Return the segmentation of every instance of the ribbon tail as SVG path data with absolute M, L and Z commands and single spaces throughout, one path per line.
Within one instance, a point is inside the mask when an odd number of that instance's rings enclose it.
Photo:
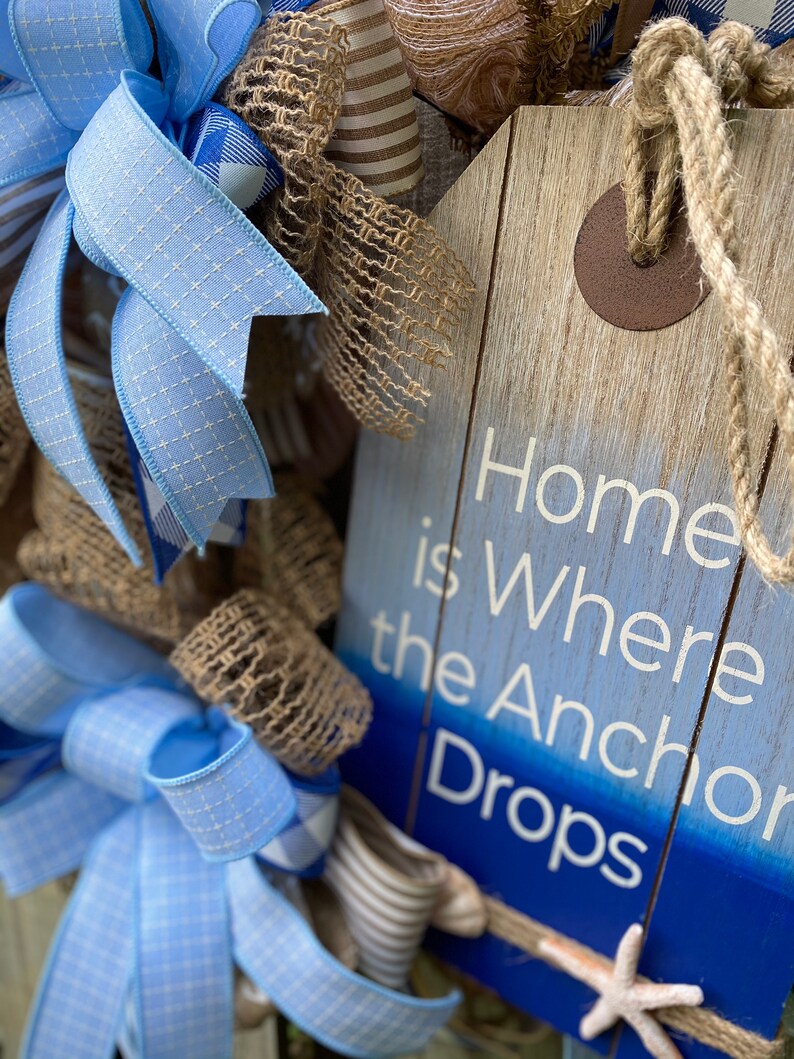
M 140 565 L 138 550 L 124 524 L 117 506 L 97 467 L 82 427 L 69 380 L 61 336 L 61 307 L 64 276 L 74 214 L 68 193 L 65 189 L 55 201 L 30 254 L 9 306 L 6 327 L 6 349 L 10 372 L 21 410 L 37 445 L 48 460 L 75 488 L 107 526 L 135 564 Z
M 110 794 L 59 770 L 33 782 L 15 798 L 0 807 L 0 874 L 9 897 L 18 896 L 78 868 L 95 837 L 124 807 L 124 803 Z
M 205 862 L 192 840 L 163 801 L 149 802 L 141 811 L 140 881 L 137 916 L 138 929 L 134 999 L 136 1007 L 136 1036 L 140 1042 L 140 1059 L 232 1059 L 233 993 L 231 953 L 223 865 Z
M 120 85 L 101 106 L 69 156 L 66 179 L 82 227 L 112 268 L 137 290 L 233 393 L 242 394 L 252 317 L 260 315 L 295 315 L 324 311 L 324 306 L 269 243 L 223 193 L 164 136 L 157 126 L 164 117 L 168 102 L 154 79 L 125 71 Z
M 112 352 L 114 379 L 122 412 L 143 463 L 179 525 L 199 549 L 203 549 L 230 498 L 266 498 L 275 492 L 265 453 L 240 397 L 223 383 L 141 296 L 131 289 L 124 293 L 114 316 Z
M 439 1000 L 422 1000 L 383 987 L 348 970 L 325 950 L 295 908 L 270 885 L 251 858 L 226 865 L 235 957 L 239 965 L 280 1010 L 307 1033 L 331 1049 L 358 1059 L 373 1059 L 423 1050 L 434 1033 L 446 1022 L 462 999 L 456 991 Z
M 99 837 L 92 849 L 53 942 L 30 1015 L 19 1059 L 71 1059 L 79 1053 L 80 1059 L 112 1059 L 132 969 L 133 905 L 138 810 L 130 809 Z

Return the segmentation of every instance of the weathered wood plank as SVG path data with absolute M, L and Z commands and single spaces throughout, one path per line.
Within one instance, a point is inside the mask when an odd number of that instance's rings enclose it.
M 743 571 L 725 635 L 726 642 L 754 646 L 764 670 L 756 670 L 755 661 L 741 649 L 731 655 L 732 665 L 759 676 L 761 683 L 752 686 L 727 673 L 720 678 L 725 691 L 742 700 L 752 691 L 754 701 L 728 702 L 711 693 L 697 744 L 690 803 L 682 806 L 650 926 L 641 970 L 650 976 L 701 981 L 701 968 L 709 968 L 703 984 L 709 1005 L 731 1016 L 742 1025 L 771 1038 L 776 1032 L 794 973 L 794 867 L 794 790 L 791 706 L 794 687 L 794 593 L 768 586 L 749 562 Z M 787 548 L 791 530 L 790 492 L 781 449 L 778 445 L 761 510 L 780 549 Z M 621 1059 L 643 1055 L 629 1038 L 617 1051 Z M 688 1045 L 687 1058 L 713 1057 L 713 1051 Z M 693 938 L 693 944 L 675 944 L 675 939 Z
M 337 634 L 337 652 L 356 670 L 366 665 L 380 696 L 389 694 L 391 680 L 382 677 L 368 662 L 373 632 L 370 623 L 378 611 L 372 607 L 371 585 L 394 554 L 395 542 L 414 541 L 423 516 L 430 521 L 433 534 L 450 539 L 491 272 L 505 164 L 512 127 L 509 121 L 492 141 L 487 154 L 477 158 L 469 169 L 477 187 L 477 201 L 473 210 L 466 188 L 453 187 L 433 212 L 433 225 L 469 267 L 476 289 L 473 305 L 451 346 L 455 354 L 442 371 L 421 367 L 416 376 L 433 394 L 425 422 L 410 443 L 372 434 L 358 450 L 355 476 L 358 510 L 346 542 L 347 572 L 343 610 Z M 423 593 L 412 585 L 412 574 L 401 553 L 399 576 L 390 589 L 389 605 L 408 610 L 417 597 L 424 599 L 412 631 L 433 640 L 440 610 L 440 598 Z M 420 737 L 427 693 L 421 689 L 417 661 L 411 657 L 406 665 L 417 678 L 416 690 L 400 699 L 399 714 L 389 718 L 382 710 L 376 715 L 372 736 L 398 748 L 390 732 L 377 735 L 380 721 Z M 403 823 L 409 808 L 415 750 L 412 743 L 398 761 L 392 761 L 392 781 L 385 795 L 385 809 Z M 346 756 L 346 774 L 355 783 L 360 763 L 365 767 L 371 751 L 368 739 L 362 750 Z M 472 223 L 462 226 L 458 220 L 464 210 Z M 417 453 L 421 453 L 421 474 L 415 466 Z
M 628 923 L 643 919 L 653 897 L 713 654 L 727 616 L 741 551 L 733 535 L 724 439 L 726 412 L 722 371 L 720 307 L 712 296 L 687 319 L 656 333 L 623 332 L 599 319 L 581 299 L 573 274 L 573 247 L 582 218 L 599 195 L 620 178 L 621 115 L 612 112 L 536 108 L 517 116 L 461 492 L 444 608 L 433 592 L 407 593 L 423 533 L 421 515 L 445 482 L 427 473 L 421 439 L 392 467 L 384 449 L 377 464 L 367 464 L 370 438 L 362 443 L 353 520 L 359 548 L 348 556 L 347 585 L 356 580 L 360 624 L 342 642 L 348 658 L 375 692 L 380 727 L 357 768 L 356 780 L 398 818 L 403 804 L 402 776 L 391 795 L 383 794 L 384 761 L 400 773 L 411 742 L 424 757 L 416 836 L 462 863 L 490 892 L 606 953 L 612 952 Z M 736 118 L 739 165 L 744 182 L 742 226 L 751 233 L 745 262 L 763 300 L 780 308 L 779 325 L 794 326 L 791 275 L 777 237 L 792 205 L 790 115 L 751 112 Z M 440 942 L 443 952 L 514 1000 L 573 1033 L 592 994 L 537 962 L 520 963 L 502 945 Z M 434 683 L 426 741 L 395 723 L 415 697 L 419 675 Z M 410 482 L 414 523 L 394 522 L 399 484 L 382 490 L 380 480 Z M 455 189 L 471 209 L 460 208 L 456 224 L 466 232 L 480 192 L 466 173 Z M 751 412 L 758 454 L 763 454 L 770 423 L 755 392 Z M 374 666 L 367 620 L 381 609 L 387 622 Z M 369 537 L 359 503 L 380 507 L 377 538 Z M 450 544 L 438 524 L 427 546 Z M 681 742 L 684 752 L 660 754 L 665 742 Z M 656 973 L 668 978 L 657 940 Z M 440 629 L 424 631 L 428 616 L 439 617 Z M 438 643 L 427 675 L 427 649 Z
M 27 1014 L 34 992 L 39 973 L 44 961 L 51 939 L 66 900 L 65 890 L 56 882 L 25 896 L 11 901 L 0 891 L 0 1059 L 15 1059 L 19 1050 Z

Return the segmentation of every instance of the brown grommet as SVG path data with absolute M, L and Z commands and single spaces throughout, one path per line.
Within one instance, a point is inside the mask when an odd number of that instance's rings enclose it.
M 669 326 L 688 316 L 709 294 L 709 286 L 702 272 L 699 258 L 690 239 L 683 211 L 678 214 L 671 228 L 667 247 L 656 263 L 647 267 L 637 266 L 629 255 L 627 247 L 625 203 L 622 184 L 616 184 L 597 200 L 585 217 L 578 234 L 574 254 L 574 271 L 579 288 L 589 307 L 603 319 L 617 327 L 636 331 L 657 330 Z

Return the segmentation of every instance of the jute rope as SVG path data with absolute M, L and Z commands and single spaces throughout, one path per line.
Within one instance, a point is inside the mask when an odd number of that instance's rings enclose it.
M 782 1039 L 770 1041 L 735 1024 L 706 1008 L 694 1007 L 672 1007 L 657 1010 L 654 1014 L 658 1020 L 670 1028 L 736 1059 L 784 1059 L 785 1045 Z M 549 962 L 540 947 L 544 939 L 554 938 L 609 968 L 612 961 L 494 898 L 486 897 L 489 933 L 535 957 Z M 638 975 L 636 981 L 645 982 L 650 980 Z
M 746 368 L 749 362 L 755 369 L 774 413 L 787 462 L 794 497 L 794 378 L 789 367 L 790 349 L 772 328 L 737 267 L 739 243 L 736 227 L 737 180 L 729 130 L 722 111 L 723 101 L 778 108 L 794 105 L 794 66 L 771 58 L 769 48 L 755 40 L 751 29 L 733 21 L 722 24 L 706 40 L 695 27 L 681 19 L 669 19 L 649 27 L 642 35 L 633 59 L 634 93 L 625 128 L 624 157 L 629 250 L 636 262 L 651 264 L 663 250 L 680 170 L 691 235 L 709 282 L 721 302 L 724 315 L 725 359 L 729 404 L 728 452 L 735 504 L 746 551 L 766 581 L 794 584 L 794 540 L 785 555 L 776 554 L 762 527 L 759 512 L 760 501 L 750 448 Z M 650 200 L 646 205 L 646 180 L 653 146 L 658 160 L 658 171 Z

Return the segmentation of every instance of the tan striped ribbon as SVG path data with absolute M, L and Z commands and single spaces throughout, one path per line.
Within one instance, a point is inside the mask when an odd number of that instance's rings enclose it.
M 411 84 L 382 0 L 340 0 L 334 3 L 314 5 L 345 29 L 349 44 L 344 95 L 340 117 L 325 156 L 355 176 L 382 197 L 399 195 L 415 188 L 424 177 L 418 125 Z

